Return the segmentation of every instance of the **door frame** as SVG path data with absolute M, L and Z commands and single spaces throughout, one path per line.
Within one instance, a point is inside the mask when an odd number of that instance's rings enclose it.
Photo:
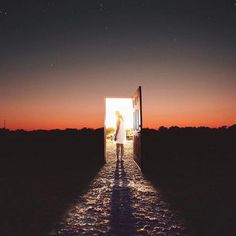
M 128 97 L 129 96 L 119 96 L 121 97 L 113 96 L 104 97 L 106 96 L 103 97 L 104 101 L 104 111 L 105 109 L 104 114 L 104 122 L 103 120 L 104 124 L 104 159 L 106 164 L 106 126 L 105 122 L 106 114 L 106 99 L 124 99 L 122 98 L 127 99 L 131 99 L 132 101 L 132 96 Z
M 143 168 L 143 155 L 142 138 L 143 121 L 142 112 L 142 89 L 139 85 L 135 92 L 136 94 L 137 92 L 139 93 L 140 101 L 140 126 L 139 124 L 140 130 L 140 153 L 141 157 L 140 166 L 138 164 L 135 160 L 133 155 L 133 159 L 136 165 L 142 170 Z M 104 157 L 105 163 L 107 162 L 106 159 L 106 126 L 105 122 L 106 114 L 106 99 L 113 99 L 126 98 L 134 100 L 133 99 L 134 95 L 130 96 L 122 96 L 116 97 L 118 96 L 113 96 L 103 97 L 104 101 L 104 136 Z M 134 144 L 134 140 L 133 138 L 133 142 Z M 133 147 L 133 151 L 134 153 L 134 149 Z

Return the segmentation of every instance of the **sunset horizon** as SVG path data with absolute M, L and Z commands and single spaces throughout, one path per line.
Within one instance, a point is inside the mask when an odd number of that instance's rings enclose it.
M 20 130 L 29 131 L 46 130 L 44 131 L 57 130 L 76 129 L 76 130 L 87 129 L 99 129 L 104 128 L 104 125 L 98 126 L 74 126 L 62 126 L 64 125 L 58 126 L 49 126 L 51 127 L 45 126 L 40 126 L 35 128 L 29 127 L 30 128 L 14 127 L 9 127 L 6 125 L 5 129 L 12 131 Z M 192 125 L 188 123 L 186 123 L 186 125 L 180 123 L 179 125 L 177 124 L 167 124 L 165 125 L 161 124 L 157 126 L 153 125 L 154 126 L 143 126 L 143 129 L 155 129 L 157 130 L 162 127 L 169 128 L 173 127 L 184 128 L 215 128 L 230 127 L 236 125 L 236 123 L 235 122 L 229 123 L 225 123 L 218 125 L 214 125 L 215 122 L 211 122 L 214 124 L 210 125 L 198 124 L 196 122 L 196 125 Z M 4 129 L 4 125 L 0 128 L 0 129 Z
M 0 27 L 1 31 L 0 46 L 0 125 L 5 120 L 9 129 L 48 129 L 72 127 L 78 128 L 87 127 L 96 128 L 104 125 L 104 97 L 132 97 L 135 90 L 138 86 L 142 86 L 143 94 L 143 127 L 156 128 L 160 126 L 202 126 L 217 127 L 236 123 L 236 73 L 235 60 L 236 56 L 235 5 L 224 2 L 199 1 L 166 2 L 153 1 L 140 3 L 131 1 L 113 3 L 109 1 L 91 1 L 85 2 L 73 2 L 65 4 L 52 1 L 35 4 L 29 1 L 27 7 L 19 2 L 0 4 Z

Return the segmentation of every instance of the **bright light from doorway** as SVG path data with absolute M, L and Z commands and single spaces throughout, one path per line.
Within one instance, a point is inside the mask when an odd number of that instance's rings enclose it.
M 116 120 L 115 111 L 120 111 L 124 118 L 126 128 L 133 128 L 133 114 L 132 99 L 130 98 L 106 98 L 105 101 L 106 109 L 106 113 L 105 122 L 106 128 L 115 128 L 116 126 Z

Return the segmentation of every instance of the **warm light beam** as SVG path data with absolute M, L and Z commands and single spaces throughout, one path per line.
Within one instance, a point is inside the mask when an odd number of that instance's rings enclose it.
M 105 120 L 105 124 L 106 128 L 115 128 L 116 126 L 116 120 L 115 111 L 121 111 L 119 112 L 123 115 L 126 127 L 127 128 L 132 128 L 133 126 L 133 116 L 132 99 L 130 98 L 106 98 L 105 101 L 106 111 Z

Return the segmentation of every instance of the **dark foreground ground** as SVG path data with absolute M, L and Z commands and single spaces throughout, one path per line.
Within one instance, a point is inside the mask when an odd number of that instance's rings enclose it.
M 1 212 L 0 217 L 0 235 L 9 236 L 30 236 L 47 235 L 55 223 L 59 221 L 73 199 L 81 193 L 103 164 L 103 130 L 98 130 L 82 129 L 84 130 L 45 131 L 23 132 L 25 131 L 11 132 L 5 132 L 1 129 L 0 138 L 0 180 L 1 184 L 0 205 Z
M 31 132 L 17 131 L 12 132 L 0 130 L 0 181 L 1 185 L 0 204 L 0 235 L 13 236 L 31 236 L 46 235 L 61 218 L 72 201 L 82 193 L 103 164 L 103 129 L 93 130 L 88 129 L 78 130 L 68 130 L 61 131 L 57 130 L 49 131 L 35 131 Z M 144 173 L 158 188 L 171 206 L 175 210 L 186 219 L 191 236 L 215 236 L 236 235 L 236 221 L 235 217 L 236 201 L 236 174 L 235 167 L 236 150 L 235 146 L 236 134 L 236 126 L 228 128 L 211 129 L 205 128 L 181 128 L 173 127 L 169 129 L 162 128 L 158 131 L 145 129 L 143 133 Z
M 210 129 L 208 128 L 181 128 L 173 127 L 169 129 L 162 128 L 158 131 L 152 130 L 144 130 L 143 138 L 145 159 L 144 162 L 145 174 L 162 192 L 168 200 L 172 207 L 181 213 L 187 221 L 188 226 L 190 231 L 190 235 L 203 236 L 227 236 L 236 235 L 236 132 L 236 125 L 229 128 Z

